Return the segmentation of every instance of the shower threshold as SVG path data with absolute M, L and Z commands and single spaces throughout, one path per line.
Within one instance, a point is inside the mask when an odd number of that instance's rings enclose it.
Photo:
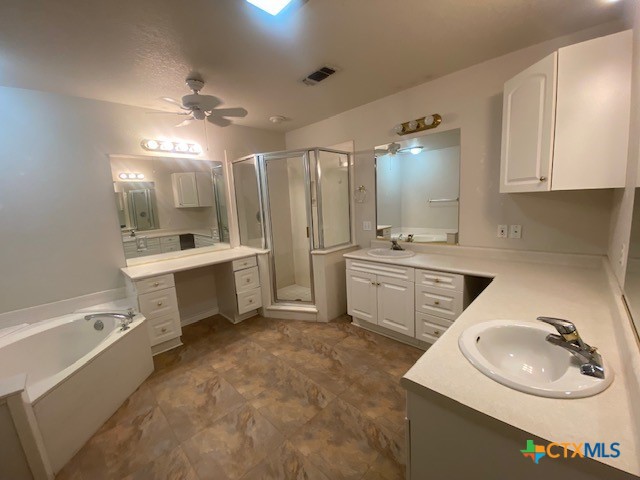
M 292 284 L 278 289 L 277 293 L 277 297 L 279 301 L 296 301 L 311 302 L 311 288 L 295 284 Z

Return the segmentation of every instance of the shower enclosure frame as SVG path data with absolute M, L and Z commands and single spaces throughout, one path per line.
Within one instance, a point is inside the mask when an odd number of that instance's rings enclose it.
M 347 175 L 348 241 L 330 246 L 331 250 L 352 245 L 353 239 L 352 225 L 353 221 L 353 208 L 351 204 L 351 189 L 352 179 L 351 164 L 352 156 L 351 152 L 322 147 L 308 148 L 252 154 L 232 161 L 233 164 L 248 160 L 255 159 L 255 165 L 260 203 L 260 213 L 262 236 L 262 247 L 270 251 L 269 260 L 271 271 L 270 277 L 271 285 L 271 299 L 274 304 L 289 306 L 315 304 L 313 252 L 325 249 L 324 238 L 324 223 L 322 205 L 322 168 L 319 158 L 320 152 L 332 153 L 347 156 Z M 272 160 L 280 160 L 292 157 L 300 157 L 303 163 L 305 198 L 309 246 L 310 287 L 311 301 L 279 300 L 277 296 L 277 282 L 270 206 L 267 175 L 267 161 Z M 315 187 L 312 189 L 312 175 L 311 152 L 315 161 Z M 315 191 L 317 226 L 314 220 L 312 198 L 312 190 Z M 234 193 L 237 201 L 237 193 L 234 186 Z

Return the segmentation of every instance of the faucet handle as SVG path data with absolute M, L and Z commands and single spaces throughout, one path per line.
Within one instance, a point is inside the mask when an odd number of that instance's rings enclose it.
M 568 320 L 550 317 L 541 316 L 536 318 L 538 319 L 536 320 L 544 322 L 551 325 L 562 335 L 566 335 L 576 333 L 577 330 L 574 324 Z

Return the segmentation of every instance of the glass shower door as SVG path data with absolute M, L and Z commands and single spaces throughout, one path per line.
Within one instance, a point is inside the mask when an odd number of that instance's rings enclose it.
M 310 303 L 314 301 L 313 292 L 310 249 L 311 245 L 310 236 L 313 230 L 310 218 L 309 171 L 307 153 L 303 152 L 298 154 L 289 154 L 285 156 L 276 154 L 268 154 L 263 157 L 266 211 L 268 216 L 267 227 L 273 265 L 273 286 L 275 302 L 286 303 L 297 302 Z
M 263 216 L 260 199 L 260 193 L 258 167 L 258 160 L 256 156 L 252 156 L 233 163 L 232 168 L 236 201 L 238 216 L 238 225 L 241 245 L 256 248 L 264 248 Z

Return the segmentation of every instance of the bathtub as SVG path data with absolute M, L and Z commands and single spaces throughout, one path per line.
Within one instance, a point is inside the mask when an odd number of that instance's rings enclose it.
M 49 464 L 54 473 L 58 472 L 99 428 L 154 370 L 145 319 L 139 314 L 126 331 L 121 331 L 119 320 L 107 318 L 100 319 L 105 327 L 101 330 L 95 330 L 93 321 L 86 321 L 82 312 L 40 322 L 0 337 L 0 379 L 27 373 L 26 393 L 35 417 L 38 431 L 35 435 L 41 437 L 47 457 L 45 461 Z

